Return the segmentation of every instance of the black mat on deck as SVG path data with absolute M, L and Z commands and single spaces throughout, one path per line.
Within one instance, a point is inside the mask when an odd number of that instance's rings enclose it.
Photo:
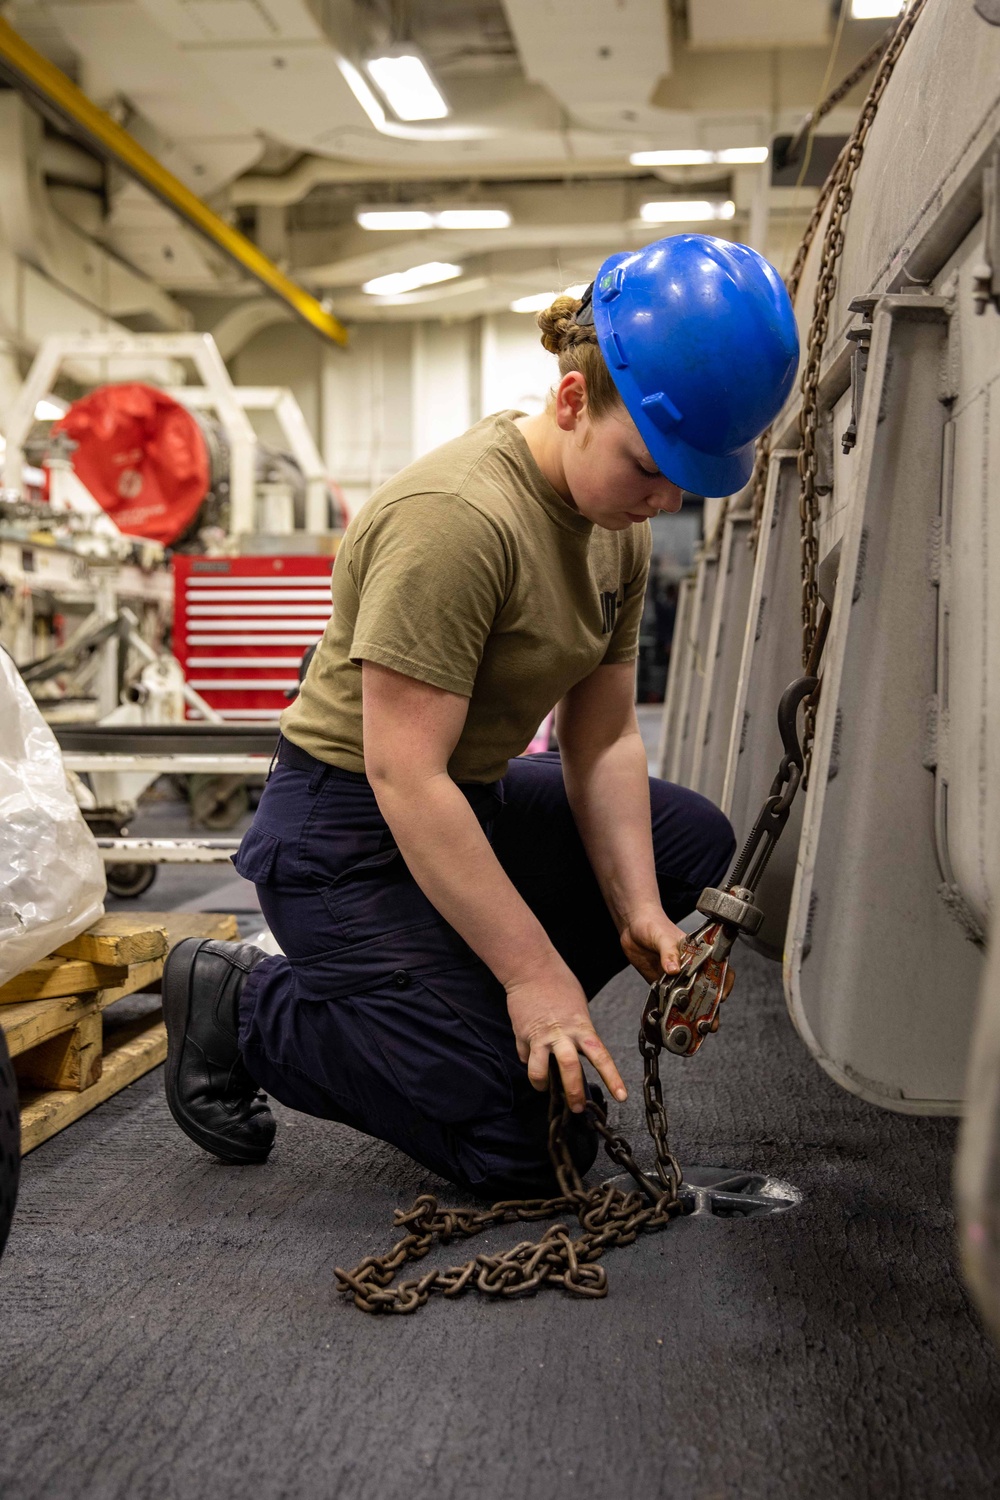
M 784 1015 L 777 970 L 743 953 L 740 982 L 719 1034 L 696 1060 L 664 1065 L 676 1146 L 683 1161 L 761 1170 L 802 1190 L 802 1206 L 785 1214 L 744 1220 L 694 1219 L 607 1257 L 612 1292 L 605 1302 L 573 1301 L 556 1292 L 503 1306 L 469 1297 L 396 1320 L 371 1320 L 335 1298 L 332 1268 L 388 1245 L 391 1208 L 435 1182 L 391 1148 L 282 1110 L 278 1146 L 264 1169 L 217 1166 L 174 1129 L 163 1104 L 158 1070 L 26 1158 L 19 1212 L 0 1275 L 0 1491 L 6 1500 L 43 1496 L 164 1500 L 294 1497 L 321 1500 L 551 1500 L 590 1495 L 680 1500 L 983 1497 L 1000 1493 L 1000 1362 L 981 1333 L 956 1274 L 948 1190 L 954 1124 L 887 1115 L 841 1092 L 807 1056 Z M 634 1036 L 642 986 L 634 976 L 615 983 L 598 1003 L 599 1023 L 633 1086 L 639 1078 Z M 640 1090 L 633 1087 L 625 1122 L 638 1143 Z

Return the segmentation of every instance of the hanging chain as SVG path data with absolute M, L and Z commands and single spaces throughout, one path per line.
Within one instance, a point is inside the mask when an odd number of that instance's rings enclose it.
M 913 0 L 896 25 L 865 56 L 805 121 L 788 148 L 793 157 L 805 136 L 877 62 L 879 67 L 854 129 L 825 180 L 785 282 L 791 300 L 795 300 L 811 246 L 832 196 L 838 196 L 826 231 L 802 386 L 804 401 L 799 423 L 804 449 L 807 441 L 802 423 L 811 397 L 814 406 L 811 417 L 809 497 L 800 453 L 803 590 L 803 663 L 808 662 L 816 621 L 815 571 L 816 567 L 815 434 L 819 367 L 826 336 L 829 307 L 836 287 L 835 267 L 843 246 L 843 220 L 849 208 L 855 172 L 885 87 L 925 0 Z M 759 440 L 751 486 L 752 521 L 749 542 L 752 551 L 756 552 L 763 512 L 771 450 L 772 428 L 768 428 Z M 805 736 L 807 767 L 815 725 L 814 715 L 807 710 Z M 825 274 L 832 277 L 821 308 L 820 290 Z M 821 339 L 818 352 L 814 351 L 815 338 Z
M 797 251 L 795 260 L 785 282 L 790 299 L 794 303 L 809 252 L 827 205 L 836 185 L 848 148 L 846 143 L 824 183 Z M 753 473 L 751 477 L 751 498 L 752 520 L 749 542 L 750 549 L 756 554 L 765 500 L 773 431 L 773 425 L 767 428 L 758 440 Z
M 817 437 L 819 418 L 819 386 L 823 354 L 829 330 L 829 315 L 838 280 L 838 266 L 845 240 L 845 221 L 851 206 L 855 179 L 877 111 L 894 68 L 926 0 L 910 0 L 883 55 L 853 131 L 830 176 L 832 205 L 824 233 L 801 386 L 803 398 L 798 420 L 800 443 L 797 461 L 800 482 L 802 662 L 806 667 L 814 654 L 819 604 L 817 581 L 819 538 L 819 504 L 817 486 Z M 806 704 L 803 739 L 806 773 L 808 777 L 816 719 L 816 701 Z M 805 257 L 801 251 L 796 263 L 800 276 Z
M 893 26 L 857 65 L 805 119 L 788 147 L 787 158 L 793 162 L 807 135 L 819 122 L 876 64 L 884 55 L 898 28 Z M 785 278 L 785 286 L 794 305 L 809 252 L 831 196 L 838 181 L 848 149 L 849 141 L 842 149 L 823 184 L 798 247 L 793 265 Z M 756 554 L 765 499 L 773 429 L 769 426 L 758 440 L 754 469 L 751 479 L 751 502 L 752 520 L 749 541 L 750 550 Z
M 784 153 L 783 165 L 787 166 L 795 163 L 803 146 L 821 121 L 878 63 L 892 41 L 899 23 L 895 21 L 884 34 L 816 108 L 804 117 L 795 135 L 790 141 Z
M 432 1293 L 454 1298 L 473 1287 L 485 1294 L 510 1298 L 557 1286 L 577 1296 L 604 1297 L 607 1293 L 607 1273 L 597 1262 L 606 1249 L 633 1243 L 640 1233 L 662 1230 L 684 1210 L 679 1195 L 682 1172 L 670 1149 L 667 1117 L 659 1074 L 660 1024 L 668 1009 L 675 984 L 658 984 L 649 991 L 638 1041 L 644 1064 L 643 1092 L 646 1126 L 655 1148 L 655 1179 L 639 1168 L 628 1141 L 608 1127 L 605 1110 L 591 1099 L 585 1109 L 611 1160 L 633 1178 L 636 1187 L 625 1191 L 611 1179 L 585 1191 L 566 1140 L 570 1114 L 556 1067 L 551 1067 L 548 1147 L 560 1194 L 551 1198 L 503 1200 L 486 1209 L 440 1208 L 433 1194 L 420 1194 L 410 1211 L 395 1210 L 394 1225 L 405 1232 L 386 1255 L 365 1257 L 353 1270 L 335 1269 L 339 1288 L 360 1310 L 371 1313 L 412 1313 L 425 1305 Z M 479 1255 L 463 1263 L 396 1283 L 396 1275 L 406 1264 L 423 1258 L 437 1241 L 446 1245 L 454 1238 L 469 1238 L 506 1223 L 544 1220 L 574 1213 L 583 1232 L 574 1239 L 564 1223 L 554 1223 L 537 1241 L 524 1241 L 503 1252 Z
M 752 553 L 756 554 L 762 522 L 771 452 L 772 428 L 770 425 L 761 435 L 757 443 L 754 468 L 751 478 L 750 502 L 752 517 L 748 545 Z

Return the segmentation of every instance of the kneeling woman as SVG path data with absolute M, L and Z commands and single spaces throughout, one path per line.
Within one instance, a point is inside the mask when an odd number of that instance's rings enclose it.
M 794 379 L 798 348 L 790 305 L 777 273 L 749 247 L 684 234 L 606 261 L 583 301 L 561 297 L 539 318 L 544 346 L 559 356 L 560 379 L 544 414 L 498 413 L 410 466 L 374 494 L 349 526 L 333 570 L 333 616 L 296 700 L 283 717 L 276 764 L 234 864 L 257 888 L 263 913 L 284 954 L 268 957 L 250 945 L 189 940 L 172 950 L 163 987 L 169 1042 L 166 1089 L 174 1120 L 202 1147 L 231 1162 L 263 1161 L 276 1127 L 258 1086 L 296 1110 L 346 1123 L 397 1146 L 440 1175 L 490 1196 L 549 1189 L 545 1094 L 551 1055 L 578 1115 L 588 1094 L 579 1057 L 591 1063 L 615 1099 L 626 1098 L 620 1073 L 589 1018 L 588 1001 L 629 962 L 650 982 L 678 967 L 679 927 L 704 886 L 723 879 L 735 843 L 726 818 L 700 795 L 649 777 L 634 708 L 634 672 L 654 514 L 680 508 L 682 487 L 707 495 L 731 494 L 749 479 L 753 440 L 780 409 Z M 555 704 L 559 753 L 526 758 L 521 753 Z M 592 1163 L 597 1140 L 583 1115 L 573 1145 L 581 1171 Z

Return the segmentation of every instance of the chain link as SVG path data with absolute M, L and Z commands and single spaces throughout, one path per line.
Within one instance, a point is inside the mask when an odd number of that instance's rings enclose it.
M 828 328 L 829 309 L 836 287 L 836 265 L 844 244 L 843 223 L 850 206 L 854 176 L 863 154 L 868 132 L 895 64 L 926 0 L 912 0 L 897 23 L 819 105 L 788 149 L 794 153 L 804 132 L 816 125 L 877 62 L 876 74 L 854 129 L 825 180 L 785 282 L 790 298 L 795 300 L 812 244 L 832 197 L 836 201 L 825 233 L 802 383 L 803 403 L 798 423 L 803 444 L 799 456 L 803 594 L 802 600 L 803 664 L 809 660 L 816 623 L 817 511 L 815 486 L 817 405 L 819 369 Z M 758 441 L 751 491 L 752 520 L 749 545 L 756 554 L 763 512 L 772 443 L 772 428 L 768 428 Z M 815 723 L 815 709 L 807 709 L 805 731 L 806 762 L 808 766 Z
M 786 290 L 794 304 L 810 249 L 836 184 L 847 150 L 846 143 L 824 183 L 801 240 L 791 269 L 785 279 Z M 769 426 L 758 440 L 754 469 L 751 479 L 751 498 L 752 520 L 749 545 L 754 554 L 757 549 L 766 493 L 768 471 L 772 447 L 773 426 Z
M 879 63 L 872 84 L 853 131 L 831 172 L 826 200 L 832 204 L 824 233 L 801 387 L 803 397 L 798 419 L 800 441 L 797 462 L 800 484 L 802 662 L 805 668 L 812 657 L 818 620 L 819 502 L 817 482 L 820 373 L 829 329 L 829 316 L 838 281 L 838 266 L 845 240 L 845 223 L 852 201 L 855 177 L 865 149 L 868 136 L 892 72 L 926 0 L 910 0 Z M 802 736 L 807 780 L 816 720 L 816 702 L 806 703 Z M 809 247 L 800 251 L 792 274 L 801 273 Z
M 899 28 L 894 25 L 805 120 L 798 134 L 789 145 L 789 158 L 793 160 L 806 135 L 871 69 L 884 55 Z M 808 255 L 828 204 L 839 179 L 849 146 L 846 142 L 823 184 L 798 247 L 793 265 L 785 279 L 786 288 L 793 304 L 796 298 Z M 750 550 L 756 554 L 765 499 L 773 429 L 770 425 L 758 440 L 754 470 L 750 480 L 752 521 L 749 539 Z
M 877 70 L 853 131 L 841 151 L 822 188 L 786 280 L 787 289 L 794 303 L 813 242 L 832 199 L 832 207 L 825 229 L 801 383 L 802 401 L 798 419 L 800 443 L 797 459 L 800 489 L 802 663 L 806 668 L 814 654 L 819 602 L 817 582 L 819 537 L 819 502 L 817 486 L 819 387 L 822 359 L 829 329 L 829 314 L 837 284 L 837 269 L 845 238 L 844 223 L 852 202 L 854 181 L 875 116 L 892 72 L 926 0 L 911 0 L 891 35 L 861 61 L 869 66 L 879 57 Z M 749 545 L 756 554 L 762 520 L 772 446 L 772 428 L 768 428 L 759 440 L 751 486 L 752 520 Z M 815 729 L 818 695 L 814 695 L 804 708 L 803 749 L 807 784 Z M 861 63 L 815 112 L 817 122 L 862 75 Z
M 664 984 L 650 989 L 638 1040 L 644 1066 L 643 1092 L 646 1126 L 654 1145 L 656 1181 L 638 1166 L 629 1141 L 608 1126 L 605 1111 L 594 1099 L 585 1107 L 610 1159 L 633 1178 L 636 1188 L 625 1191 L 611 1179 L 585 1191 L 566 1140 L 570 1114 L 556 1067 L 550 1073 L 548 1148 L 560 1193 L 552 1198 L 502 1200 L 485 1209 L 440 1207 L 433 1194 L 420 1194 L 410 1211 L 395 1210 L 394 1226 L 407 1231 L 385 1255 L 365 1257 L 353 1270 L 335 1269 L 339 1288 L 362 1312 L 410 1314 L 425 1305 L 433 1293 L 454 1298 L 473 1288 L 485 1294 L 509 1298 L 530 1294 L 544 1287 L 559 1287 L 576 1296 L 605 1297 L 608 1288 L 606 1268 L 596 1263 L 607 1249 L 633 1243 L 639 1234 L 661 1230 L 683 1211 L 679 1193 L 683 1175 L 669 1144 L 667 1116 L 659 1074 L 660 1026 L 673 987 Z M 497 1255 L 480 1254 L 462 1263 L 397 1282 L 396 1275 L 406 1264 L 423 1258 L 435 1244 L 472 1237 L 503 1224 L 553 1218 L 574 1213 L 582 1232 L 574 1239 L 565 1223 L 552 1224 L 538 1241 L 524 1241 Z
M 898 26 L 898 19 L 887 30 L 879 40 L 815 109 L 805 116 L 796 134 L 790 141 L 784 155 L 784 166 L 793 165 L 798 159 L 800 151 L 820 122 L 877 64 L 892 41 Z

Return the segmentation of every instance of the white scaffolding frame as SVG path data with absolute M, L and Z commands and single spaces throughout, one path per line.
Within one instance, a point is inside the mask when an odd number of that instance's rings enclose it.
M 230 530 L 236 537 L 256 531 L 254 464 L 256 435 L 213 338 L 207 333 L 161 333 L 151 334 L 98 332 L 89 334 L 54 334 L 43 340 L 8 417 L 5 483 L 16 490 L 22 485 L 25 442 L 33 424 L 36 404 L 50 393 L 62 366 L 71 360 L 134 361 L 137 355 L 191 361 L 206 393 L 206 403 L 214 406 L 230 446 Z M 171 390 L 174 395 L 189 388 L 179 387 Z
M 269 411 L 273 413 L 287 443 L 288 449 L 301 470 L 306 482 L 306 529 L 313 534 L 330 529 L 330 493 L 323 461 L 297 400 L 289 388 L 274 386 L 230 386 L 232 395 L 244 411 Z M 207 385 L 167 387 L 165 392 L 186 407 L 194 409 L 218 408 L 215 390 Z

